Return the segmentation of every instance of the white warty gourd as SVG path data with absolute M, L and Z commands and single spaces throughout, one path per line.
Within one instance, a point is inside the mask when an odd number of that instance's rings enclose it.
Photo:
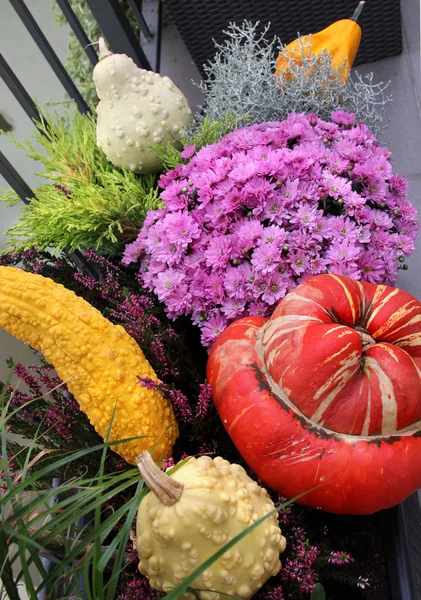
M 158 155 L 149 147 L 173 142 L 176 146 L 192 115 L 186 98 L 170 79 L 153 72 L 138 68 L 132 59 L 123 54 L 113 54 L 106 48 L 104 40 L 99 38 L 99 61 L 95 67 L 93 77 L 100 102 L 97 107 L 97 144 L 104 152 L 111 163 L 118 167 L 126 167 L 135 172 L 144 174 L 158 172 L 162 165 Z
M 192 457 L 169 476 L 160 471 L 148 452 L 144 452 L 137 460 L 138 467 L 151 492 L 144 497 L 138 509 L 136 543 L 139 556 L 139 569 L 149 580 L 150 585 L 157 590 L 168 592 L 174 588 L 200 565 L 228 542 L 262 517 L 274 511 L 274 505 L 266 490 L 251 479 L 240 465 L 232 464 L 220 457 L 213 458 L 203 455 L 198 458 Z M 286 541 L 279 527 L 277 514 L 273 514 L 207 568 L 192 584 L 200 600 L 225 600 L 227 594 L 244 599 L 250 599 L 272 575 L 276 575 L 281 568 L 280 554 L 285 549 Z M 195 598 L 187 592 L 178 598 L 188 600 Z

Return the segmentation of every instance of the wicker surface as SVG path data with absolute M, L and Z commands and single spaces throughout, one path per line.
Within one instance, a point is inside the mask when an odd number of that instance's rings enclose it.
M 212 39 L 220 42 L 224 39 L 223 30 L 227 29 L 230 22 L 240 23 L 244 20 L 258 21 L 265 26 L 270 20 L 271 26 L 268 36 L 278 35 L 283 43 L 288 43 L 297 37 L 297 32 L 304 34 L 319 31 L 339 19 L 351 17 L 359 0 L 243 0 L 239 1 L 229 0 L 163 0 L 197 67 L 201 70 L 204 63 L 213 57 L 215 49 Z M 362 40 L 355 64 L 361 64 L 401 53 L 402 46 L 400 0 L 367 0 L 359 20 L 363 33 Z

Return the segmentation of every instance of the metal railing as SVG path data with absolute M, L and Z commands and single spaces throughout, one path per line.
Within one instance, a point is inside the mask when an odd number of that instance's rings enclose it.
M 141 34 L 146 41 L 147 53 L 143 49 L 140 40 L 134 32 L 118 0 L 87 0 L 88 5 L 111 50 L 115 53 L 124 53 L 131 57 L 139 67 L 159 72 L 161 33 L 161 22 L 162 6 L 160 0 L 147 1 L 148 19 L 144 15 L 142 0 L 129 0 L 129 4 L 138 23 Z M 24 0 L 8 0 L 12 6 L 68 95 L 75 103 L 81 113 L 88 113 L 90 108 L 40 28 Z M 39 112 L 30 95 L 11 68 L 2 53 L 0 53 L 0 76 L 24 111 L 32 121 L 38 120 Z M 95 46 L 96 40 L 90 40 L 71 6 L 70 0 L 55 0 L 93 66 L 99 61 Z M 25 204 L 34 197 L 34 193 L 4 154 L 0 150 L 0 173 Z

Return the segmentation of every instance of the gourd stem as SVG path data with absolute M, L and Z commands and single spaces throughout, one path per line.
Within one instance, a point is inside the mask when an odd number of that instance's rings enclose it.
M 101 60 L 112 54 L 107 47 L 104 38 L 101 36 L 98 41 L 99 51 L 99 60 Z
M 368 332 L 364 331 L 359 330 L 361 329 L 356 328 L 358 332 L 360 335 L 362 343 L 362 349 L 365 354 L 369 348 L 376 344 L 376 341 Z
M 357 21 L 361 13 L 365 3 L 365 0 L 361 0 L 358 5 L 350 19 L 350 20 Z
M 143 479 L 148 487 L 153 492 L 160 502 L 167 506 L 172 506 L 180 499 L 184 488 L 183 484 L 171 478 L 161 471 L 161 470 L 154 462 L 149 452 L 146 451 L 136 458 L 136 462 Z

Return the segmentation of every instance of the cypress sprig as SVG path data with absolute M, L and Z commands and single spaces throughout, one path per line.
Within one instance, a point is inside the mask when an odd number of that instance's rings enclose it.
M 44 170 L 38 174 L 50 182 L 39 186 L 35 191 L 35 198 L 22 209 L 18 222 L 7 231 L 10 249 L 27 249 L 35 245 L 40 249 L 53 248 L 57 251 L 93 248 L 103 254 L 116 255 L 121 251 L 126 243 L 136 237 L 148 210 L 160 207 L 155 175 L 137 175 L 128 170 L 115 168 L 96 145 L 96 122 L 93 116 L 81 115 L 75 109 L 73 113 L 67 110 L 63 116 L 45 114 L 37 124 L 38 129 L 32 137 L 43 147 L 40 152 L 31 141 L 19 141 L 12 135 L 8 135 L 15 146 L 24 150 L 27 156 L 43 164 Z M 14 192 L 6 192 L 1 199 L 11 206 L 20 201 Z

